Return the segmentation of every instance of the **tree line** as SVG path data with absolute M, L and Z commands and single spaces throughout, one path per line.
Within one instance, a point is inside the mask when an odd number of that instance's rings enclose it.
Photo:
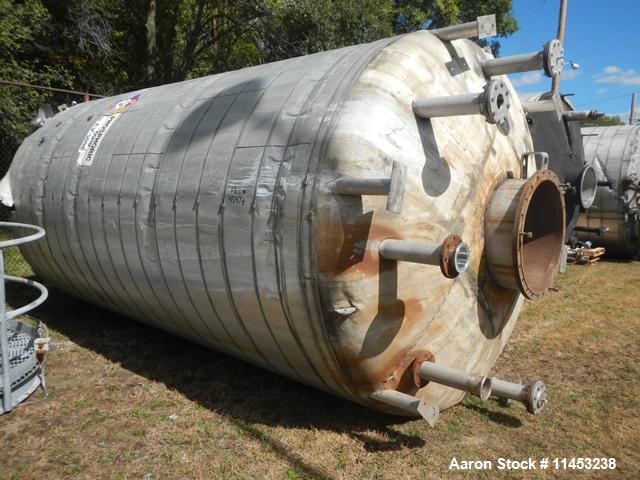
M 0 79 L 90 92 L 107 95 L 203 76 L 374 40 L 423 28 L 435 28 L 475 19 L 479 15 L 496 13 L 499 34 L 506 37 L 519 27 L 511 12 L 512 0 L 0 0 Z M 0 146 L 17 145 L 30 131 L 29 121 L 37 111 L 39 104 L 50 99 L 51 93 L 34 90 L 0 86 Z M 500 39 L 492 39 L 488 44 L 497 54 Z

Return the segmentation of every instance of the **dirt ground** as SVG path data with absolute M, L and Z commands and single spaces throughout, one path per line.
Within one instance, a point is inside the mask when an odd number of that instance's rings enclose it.
M 457 478 L 464 475 L 449 469 L 450 460 L 493 460 L 495 470 L 474 472 L 473 477 L 494 478 L 497 458 L 615 457 L 616 470 L 583 472 L 579 477 L 640 479 L 640 263 L 603 262 L 592 266 L 573 266 L 558 282 L 559 289 L 537 303 L 528 305 L 505 352 L 494 369 L 505 379 L 526 379 L 539 374 L 550 387 L 550 403 L 540 417 L 533 417 L 519 404 L 506 407 L 492 400 L 484 403 L 472 398 L 442 413 L 434 429 L 422 420 L 408 420 L 379 414 L 83 303 L 54 290 L 49 301 L 34 314 L 49 325 L 55 346 L 47 359 L 48 397 L 0 417 L 0 479 L 78 479 L 280 478 L 287 479 L 312 478 L 416 479 Z M 574 476 L 575 470 L 554 472 L 550 469 L 545 472 L 501 471 L 503 478 Z

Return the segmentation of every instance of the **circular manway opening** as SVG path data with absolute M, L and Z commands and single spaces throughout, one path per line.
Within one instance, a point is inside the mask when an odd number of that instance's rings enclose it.
M 518 273 L 523 293 L 530 298 L 536 298 L 544 294 L 553 282 L 564 244 L 565 226 L 563 197 L 555 175 L 548 171 L 542 171 L 534 175 L 525 185 L 523 195 L 520 201 L 520 218 L 517 241 Z
M 592 166 L 588 165 L 581 171 L 579 178 L 579 186 L 580 204 L 583 209 L 589 209 L 593 204 L 597 190 L 597 176 L 595 170 Z

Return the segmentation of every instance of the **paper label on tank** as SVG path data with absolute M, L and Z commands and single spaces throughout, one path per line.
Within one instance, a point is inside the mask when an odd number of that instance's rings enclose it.
M 130 97 L 108 106 L 109 115 L 100 117 L 92 126 L 86 135 L 78 151 L 78 155 L 77 164 L 81 166 L 88 166 L 92 165 L 99 146 L 108 130 L 115 122 L 122 113 L 130 106 L 136 103 L 140 97 L 139 93 Z
M 92 165 L 97 150 L 108 129 L 112 126 L 120 115 L 120 113 L 108 116 L 104 116 L 94 123 L 85 137 L 78 151 L 78 155 L 77 164 L 81 166 L 88 166 Z

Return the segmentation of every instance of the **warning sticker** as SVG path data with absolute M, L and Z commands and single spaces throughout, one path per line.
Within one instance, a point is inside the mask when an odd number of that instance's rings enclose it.
M 79 157 L 78 155 L 77 164 L 81 166 L 87 166 L 92 165 L 95 155 L 100 144 L 106 133 L 111 126 L 116 121 L 120 114 L 114 114 L 116 115 L 104 116 L 94 123 L 85 137 L 78 151 Z
M 109 115 L 100 117 L 91 127 L 89 131 L 86 135 L 78 151 L 77 164 L 81 166 L 88 166 L 92 165 L 99 146 L 109 129 L 127 108 L 138 101 L 140 94 L 135 95 L 108 107 Z

